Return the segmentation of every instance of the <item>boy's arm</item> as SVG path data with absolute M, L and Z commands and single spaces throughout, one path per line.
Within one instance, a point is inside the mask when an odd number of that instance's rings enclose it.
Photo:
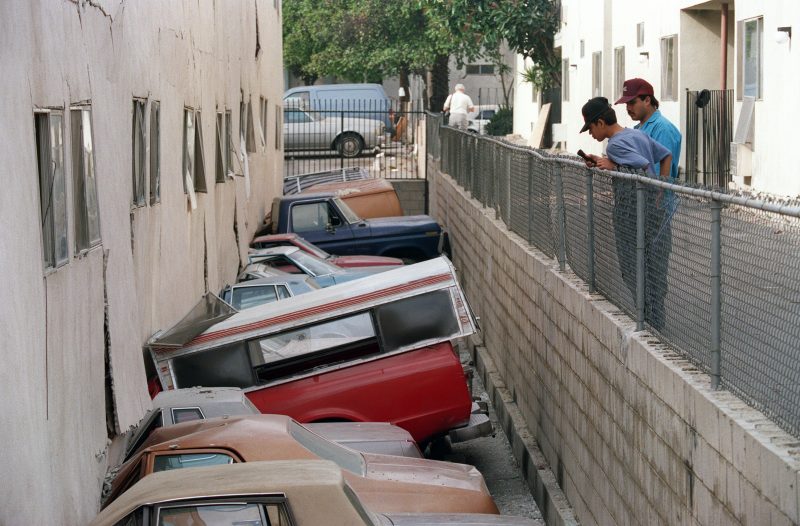
M 673 155 L 669 154 L 660 161 L 660 173 L 662 178 L 669 178 L 671 169 L 672 156 Z

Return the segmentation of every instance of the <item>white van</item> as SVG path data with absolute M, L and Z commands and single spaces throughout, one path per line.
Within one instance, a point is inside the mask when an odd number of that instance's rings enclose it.
M 326 118 L 344 114 L 352 117 L 373 119 L 382 121 L 389 133 L 393 131 L 393 123 L 390 115 L 391 107 L 391 101 L 380 84 L 361 83 L 363 84 L 340 84 L 305 86 L 300 86 L 287 90 L 284 94 L 284 102 L 291 98 L 302 99 L 306 104 L 308 109 L 322 113 L 326 113 Z

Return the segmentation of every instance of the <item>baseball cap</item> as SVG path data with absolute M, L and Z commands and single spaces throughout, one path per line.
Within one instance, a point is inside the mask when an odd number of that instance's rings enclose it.
M 598 119 L 610 106 L 608 99 L 604 97 L 596 97 L 591 99 L 583 105 L 582 112 L 585 124 L 579 132 L 582 133 L 588 130 L 590 124 Z
M 614 103 L 617 104 L 626 103 L 638 96 L 643 95 L 647 95 L 654 96 L 654 91 L 652 85 L 645 80 L 640 78 L 633 78 L 625 81 L 623 84 L 622 96 Z

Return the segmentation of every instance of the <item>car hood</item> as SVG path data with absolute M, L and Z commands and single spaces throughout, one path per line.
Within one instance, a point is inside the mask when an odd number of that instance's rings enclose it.
M 448 487 L 488 493 L 483 477 L 475 467 L 470 465 L 416 458 L 387 456 L 364 453 L 363 456 L 366 461 L 366 478 L 373 480 L 381 480 Z
M 522 517 L 485 514 L 441 513 L 394 513 L 378 515 L 381 526 L 434 526 L 449 525 L 472 526 L 535 526 L 541 523 Z
M 354 268 L 378 266 L 400 266 L 404 264 L 400 259 L 391 257 L 375 256 L 360 256 L 334 256 L 328 260 L 335 265 L 346 268 Z
M 438 235 L 441 230 L 440 226 L 432 217 L 425 215 L 419 215 L 415 216 L 404 216 L 381 218 L 375 218 L 364 220 L 370 227 L 374 236 L 383 232 L 399 234 L 397 233 L 434 232 Z

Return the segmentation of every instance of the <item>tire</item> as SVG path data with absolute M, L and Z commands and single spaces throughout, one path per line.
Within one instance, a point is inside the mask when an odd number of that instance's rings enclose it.
M 348 132 L 341 135 L 337 140 L 337 150 L 342 157 L 349 158 L 354 158 L 360 155 L 364 147 L 364 140 L 356 133 Z

